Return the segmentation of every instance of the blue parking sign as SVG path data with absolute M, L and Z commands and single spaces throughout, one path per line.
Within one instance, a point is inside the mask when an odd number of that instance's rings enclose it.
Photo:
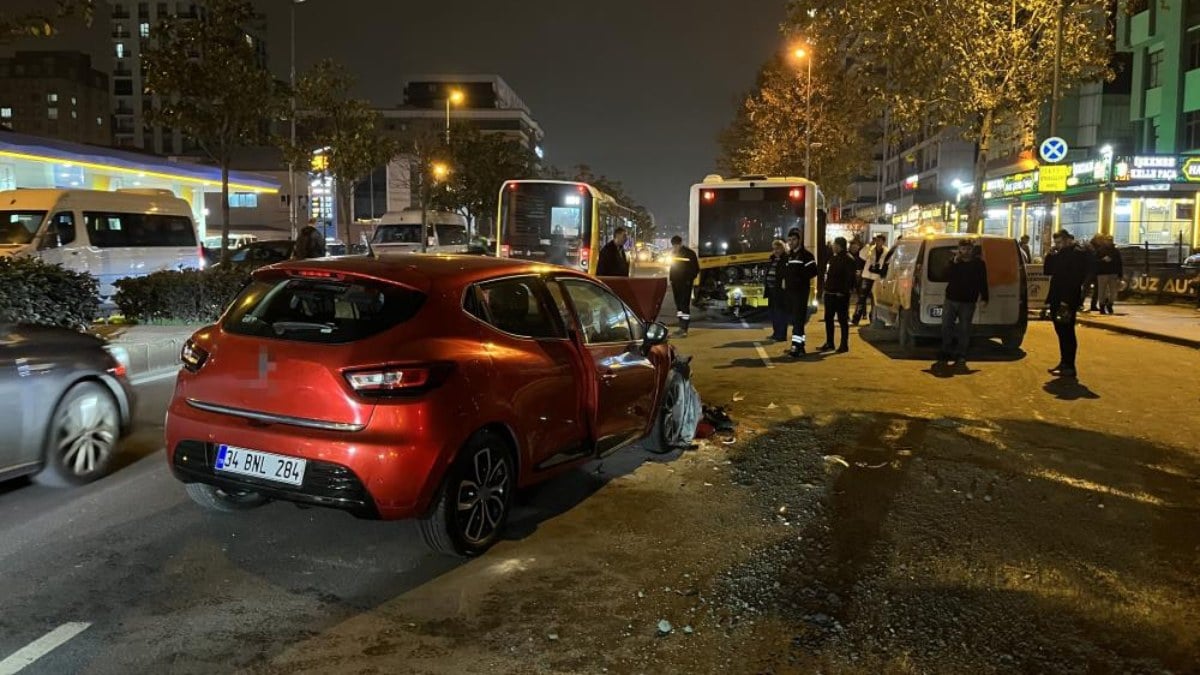
M 1053 163 L 1060 162 L 1066 157 L 1068 150 L 1068 146 L 1065 140 L 1059 137 L 1051 137 L 1042 141 L 1039 147 L 1039 153 L 1042 160 L 1046 162 Z

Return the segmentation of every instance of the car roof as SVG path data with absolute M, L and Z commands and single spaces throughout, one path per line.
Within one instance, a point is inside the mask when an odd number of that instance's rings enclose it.
M 472 255 L 401 253 L 377 257 L 361 256 L 348 256 L 284 262 L 264 268 L 260 272 L 271 270 L 285 271 L 302 269 L 327 271 L 369 277 L 399 284 L 427 291 L 430 286 L 451 283 L 465 284 L 492 277 L 522 274 L 537 274 L 551 271 L 568 275 L 585 276 L 566 268 L 536 262 Z

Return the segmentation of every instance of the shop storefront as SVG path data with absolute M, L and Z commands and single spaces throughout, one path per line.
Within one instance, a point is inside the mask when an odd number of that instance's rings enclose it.
M 957 208 L 948 202 L 934 205 L 918 206 L 914 205 L 905 211 L 893 215 L 891 221 L 895 237 L 944 233 L 953 233 L 959 231 L 958 225 L 959 215 Z
M 982 231 L 987 234 L 1016 237 L 1029 234 L 1035 258 L 1043 255 L 1050 245 L 1052 232 L 1062 228 L 1071 231 L 1079 241 L 1087 241 L 1097 234 L 1111 235 L 1118 246 L 1144 246 L 1150 249 L 1166 250 L 1166 259 L 1171 262 L 1200 246 L 1200 211 L 1196 208 L 1200 195 L 1200 157 L 1154 155 L 1111 158 L 1107 156 L 1070 163 L 1064 190 L 1058 191 L 1043 190 L 1039 169 L 992 178 L 985 182 Z

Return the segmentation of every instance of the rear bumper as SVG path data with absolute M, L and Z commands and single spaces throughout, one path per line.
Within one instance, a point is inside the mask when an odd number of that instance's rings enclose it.
M 348 511 L 360 517 L 387 519 L 409 518 L 423 514 L 459 444 L 427 422 L 436 418 L 427 405 L 417 401 L 406 405 L 379 405 L 368 427 L 356 432 L 313 430 L 285 424 L 273 424 L 197 409 L 177 394 L 167 412 L 166 429 L 167 461 L 175 477 L 183 482 L 200 482 L 227 488 L 257 491 L 276 499 Z M 247 477 L 213 472 L 216 447 L 221 444 L 306 459 L 304 483 L 299 487 Z

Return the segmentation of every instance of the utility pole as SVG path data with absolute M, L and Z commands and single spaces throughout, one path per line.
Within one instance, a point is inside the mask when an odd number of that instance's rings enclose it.
M 806 105 L 805 153 L 805 178 L 811 179 L 810 162 L 812 114 L 811 100 L 812 70 L 813 55 L 810 52 L 807 64 Z
M 1056 34 L 1051 107 L 1050 122 L 1049 128 L 1051 137 L 1057 136 L 1057 127 L 1059 110 L 1060 88 L 1064 24 L 1064 17 L 1066 0 L 1059 0 L 1056 18 Z
M 289 4 L 290 16 L 290 139 L 293 149 L 296 143 L 296 99 L 295 95 L 296 81 L 296 61 L 295 44 L 296 6 L 306 0 L 293 0 Z M 294 160 L 289 160 L 288 165 L 289 187 L 289 218 L 292 240 L 296 239 L 298 230 L 297 225 L 297 202 Z

